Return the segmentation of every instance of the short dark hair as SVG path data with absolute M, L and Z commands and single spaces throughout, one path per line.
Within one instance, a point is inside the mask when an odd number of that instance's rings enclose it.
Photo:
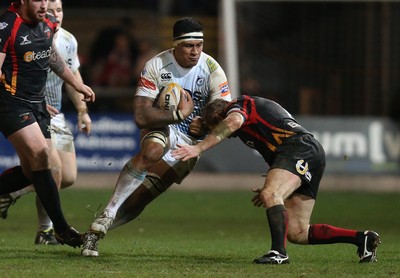
M 204 108 L 203 111 L 202 121 L 205 126 L 212 126 L 216 125 L 226 116 L 226 112 L 225 110 L 229 102 L 223 99 L 219 98 L 207 103 Z
M 195 19 L 191 17 L 186 17 L 178 20 L 174 23 L 173 30 L 173 37 L 175 38 L 183 34 L 193 32 L 203 32 L 203 27 L 202 23 Z

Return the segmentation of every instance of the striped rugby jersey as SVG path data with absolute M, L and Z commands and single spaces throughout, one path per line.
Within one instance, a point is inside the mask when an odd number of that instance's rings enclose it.
M 74 73 L 77 71 L 80 65 L 77 51 L 78 49 L 78 45 L 77 41 L 73 35 L 69 32 L 62 28 L 60 28 L 57 33 L 54 39 L 57 51 L 64 61 Z M 45 89 L 45 96 L 47 104 L 51 105 L 60 111 L 62 104 L 62 88 L 64 81 L 60 77 L 50 70 L 48 74 Z
M 194 66 L 190 68 L 183 68 L 177 62 L 173 54 L 173 48 L 160 53 L 147 62 L 141 74 L 136 92 L 136 96 L 143 96 L 155 99 L 164 86 L 171 82 L 178 83 L 184 89 L 190 93 L 192 97 L 194 105 L 194 110 L 192 114 L 183 121 L 174 125 L 183 133 L 189 135 L 189 126 L 192 120 L 196 116 L 202 116 L 203 107 L 209 102 L 217 98 L 221 98 L 230 101 L 231 97 L 227 79 L 225 73 L 215 59 L 202 51 L 198 63 Z

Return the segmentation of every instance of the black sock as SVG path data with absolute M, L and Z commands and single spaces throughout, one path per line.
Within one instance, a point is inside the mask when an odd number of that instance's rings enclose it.
M 26 177 L 25 176 L 22 170 L 21 166 L 15 166 L 15 167 L 8 169 L 1 174 L 0 177 L 0 194 L 6 194 L 17 191 L 28 186 L 32 184 L 32 182 Z
M 62 211 L 61 206 L 58 190 L 55 182 L 53 178 L 50 170 L 40 170 L 32 172 L 33 185 L 35 186 L 36 193 L 43 205 L 47 213 L 53 224 L 55 231 L 59 233 L 65 231 L 69 227 L 65 219 Z
M 266 210 L 266 214 L 268 219 L 271 235 L 271 242 L 272 240 L 271 250 L 277 251 L 281 254 L 286 255 L 286 246 L 287 224 L 288 220 L 287 211 L 284 205 L 276 205 Z

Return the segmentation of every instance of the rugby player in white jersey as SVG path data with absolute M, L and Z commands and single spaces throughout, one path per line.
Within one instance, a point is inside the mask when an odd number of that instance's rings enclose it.
M 45 91 L 45 97 L 47 105 L 47 109 L 52 117 L 51 120 L 51 137 L 53 145 L 52 151 L 50 157 L 52 168 L 52 173 L 58 188 L 64 188 L 72 185 L 76 181 L 77 175 L 77 166 L 75 150 L 72 133 L 66 124 L 64 115 L 61 111 L 62 101 L 62 88 L 64 81 L 51 70 L 47 76 Z M 62 0 L 49 0 L 48 7 L 48 12 L 54 15 L 59 24 L 59 27 L 54 40 L 57 50 L 61 57 L 70 68 L 77 79 L 83 80 L 78 69 L 80 64 L 77 52 L 78 46 L 77 41 L 73 35 L 61 27 L 63 18 L 63 13 Z M 35 238 L 34 244 L 44 244 L 55 245 L 59 244 L 55 238 L 52 223 L 44 209 L 38 197 L 36 197 L 36 202 L 38 217 L 38 231 Z M 82 96 L 69 85 L 65 83 L 65 89 L 69 97 L 73 103 L 78 113 L 78 129 L 89 135 L 91 126 L 91 120 L 88 114 L 86 103 L 82 100 Z M 7 215 L 7 210 L 11 204 L 15 203 L 16 199 L 27 193 L 35 191 L 32 185 L 18 191 L 5 195 L 1 196 L 2 216 L 4 219 Z
M 231 96 L 226 75 L 215 59 L 203 52 L 203 25 L 194 18 L 183 18 L 175 22 L 173 29 L 173 48 L 163 51 L 148 61 L 142 71 L 134 99 L 134 113 L 136 125 L 141 129 L 141 147 L 139 152 L 130 160 L 126 164 L 120 173 L 114 192 L 102 214 L 91 224 L 89 230 L 86 234 L 82 251 L 83 256 L 98 256 L 98 242 L 110 228 L 114 228 L 136 218 L 151 201 L 164 192 L 174 183 L 180 183 L 189 174 L 196 164 L 196 158 L 183 162 L 175 159 L 171 154 L 171 150 L 175 148 L 177 144 L 194 144 L 205 137 L 201 130 L 201 119 L 203 108 L 208 102 L 218 98 L 230 100 Z M 152 105 L 161 89 L 171 82 L 178 83 L 184 90 L 181 94 L 181 100 L 176 111 L 162 110 Z M 190 93 L 190 98 L 184 95 Z

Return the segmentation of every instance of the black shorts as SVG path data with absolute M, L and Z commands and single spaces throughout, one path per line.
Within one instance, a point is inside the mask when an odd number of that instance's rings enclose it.
M 321 144 L 310 134 L 304 134 L 300 135 L 296 135 L 290 138 L 280 145 L 276 152 L 276 156 L 273 162 L 270 166 L 271 169 L 276 168 L 287 170 L 300 177 L 302 181 L 301 186 L 294 192 L 296 193 L 316 198 L 318 191 L 320 182 L 324 172 L 326 164 L 325 152 Z
M 40 103 L 32 103 L 15 98 L 7 95 L 8 94 L 0 91 L 0 131 L 7 137 L 19 130 L 27 126 L 36 122 L 38 123 L 45 138 L 50 138 L 50 115 L 46 107 L 46 103 L 44 100 Z

